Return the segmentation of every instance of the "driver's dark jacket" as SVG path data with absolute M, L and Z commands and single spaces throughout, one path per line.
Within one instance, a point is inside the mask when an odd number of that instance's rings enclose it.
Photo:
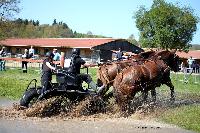
M 76 74 L 80 74 L 80 70 L 82 64 L 83 65 L 86 63 L 80 56 L 76 55 L 72 55 L 71 60 L 70 69 L 71 73 Z
M 80 73 L 81 64 L 82 65 L 84 65 L 86 63 L 81 57 L 76 55 L 72 55 L 71 59 L 71 63 L 70 66 L 69 71 L 74 74 L 78 77 L 79 80 L 80 78 L 80 81 L 85 81 L 86 83 L 90 83 L 92 80 L 91 76 L 87 74 Z
M 42 74 L 41 81 L 42 87 L 46 82 L 48 85 L 49 81 L 53 80 L 52 79 L 52 72 L 50 68 L 46 65 L 46 62 L 50 62 L 50 65 L 52 61 L 50 60 L 52 59 L 47 58 L 45 59 L 44 60 L 42 66 Z

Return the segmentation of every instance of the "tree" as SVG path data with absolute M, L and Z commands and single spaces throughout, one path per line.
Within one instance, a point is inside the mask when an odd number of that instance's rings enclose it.
M 131 43 L 137 46 L 139 46 L 138 42 L 135 40 L 135 37 L 132 33 L 127 40 Z
M 12 26 L 10 22 L 9 21 L 13 16 L 14 14 L 19 12 L 19 9 L 17 5 L 21 2 L 18 0 L 0 0 L 0 40 L 1 40 L 9 36 L 9 33 L 12 28 Z
M 36 21 L 36 26 L 39 26 L 39 20 Z
M 68 29 L 69 28 L 67 24 L 66 23 L 62 23 L 63 27 L 63 29 Z
M 57 25 L 57 22 L 55 18 L 52 25 Z
M 91 37 L 92 38 L 93 37 L 93 33 L 90 31 L 88 31 L 86 35 L 88 36 L 86 37 Z
M 190 46 L 189 42 L 190 43 L 194 34 L 197 29 L 198 17 L 194 15 L 193 11 L 190 7 L 185 7 L 181 8 L 178 4 L 174 5 L 171 3 L 167 3 L 163 0 L 154 0 L 150 10 L 148 10 L 143 6 L 141 6 L 134 16 L 136 19 L 136 25 L 140 32 L 140 43 L 141 43 L 143 47 L 156 47 L 164 49 L 172 49 L 187 50 Z
M 19 12 L 18 4 L 21 2 L 18 0 L 0 0 L 0 17 L 1 21 L 4 20 L 10 19 L 14 14 Z

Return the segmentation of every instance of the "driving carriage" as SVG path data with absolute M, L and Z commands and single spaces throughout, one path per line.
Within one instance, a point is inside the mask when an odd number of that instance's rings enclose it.
M 27 87 L 21 99 L 20 100 L 20 105 L 22 106 L 29 107 L 34 103 L 37 101 L 42 101 L 40 100 L 46 99 L 57 96 L 63 96 L 67 98 L 71 101 L 80 101 L 87 97 L 88 96 L 93 96 L 97 95 L 95 91 L 89 88 L 89 85 L 87 88 L 82 86 L 83 80 L 82 82 L 78 76 L 73 74 L 67 69 L 60 69 L 55 73 L 54 73 L 56 76 L 56 82 L 54 83 L 50 82 L 50 87 L 44 92 L 42 92 L 42 88 L 41 86 L 37 86 L 37 80 L 35 79 L 32 80 Z M 86 69 L 86 73 L 88 74 L 88 68 L 84 68 Z M 35 85 L 32 87 L 33 83 Z

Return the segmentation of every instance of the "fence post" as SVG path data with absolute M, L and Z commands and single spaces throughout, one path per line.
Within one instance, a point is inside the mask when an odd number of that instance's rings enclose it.
M 194 83 L 197 84 L 198 83 L 197 80 L 197 74 L 198 76 L 197 68 L 195 68 L 194 73 L 195 73 L 194 76 Z
M 65 54 L 64 52 L 61 52 L 61 56 L 60 65 L 63 69 L 64 67 Z

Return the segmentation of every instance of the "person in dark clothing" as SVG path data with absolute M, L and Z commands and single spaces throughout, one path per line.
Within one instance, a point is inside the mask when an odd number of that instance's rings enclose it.
M 0 71 L 4 71 L 3 70 L 5 71 L 5 60 L 2 58 L 6 57 L 7 53 L 6 54 L 6 49 L 7 48 L 3 47 L 2 48 L 0 51 Z
M 44 59 L 42 66 L 42 72 L 41 81 L 42 89 L 42 93 L 45 93 L 50 87 L 51 89 L 51 85 L 50 83 L 52 79 L 52 73 L 53 69 L 55 71 L 56 69 L 53 65 L 53 60 L 54 54 L 52 52 L 48 52 L 46 55 L 47 58 Z
M 27 66 L 28 62 L 26 61 L 22 61 L 22 69 L 23 73 L 27 73 Z M 28 49 L 25 49 L 23 56 L 22 54 L 22 59 L 29 59 L 29 54 Z
M 118 61 L 123 59 L 122 55 L 123 57 L 123 53 L 119 47 L 119 51 L 118 51 L 116 56 L 117 60 Z
M 86 63 L 80 56 L 80 49 L 72 49 L 71 63 L 69 68 L 70 72 L 76 75 L 80 78 L 80 80 L 84 81 L 89 84 L 89 85 L 94 91 L 98 91 L 99 88 L 97 86 L 92 79 L 90 75 L 86 74 L 80 73 L 80 70 L 81 66 L 86 67 L 88 67 L 86 66 L 90 64 L 86 64 Z

